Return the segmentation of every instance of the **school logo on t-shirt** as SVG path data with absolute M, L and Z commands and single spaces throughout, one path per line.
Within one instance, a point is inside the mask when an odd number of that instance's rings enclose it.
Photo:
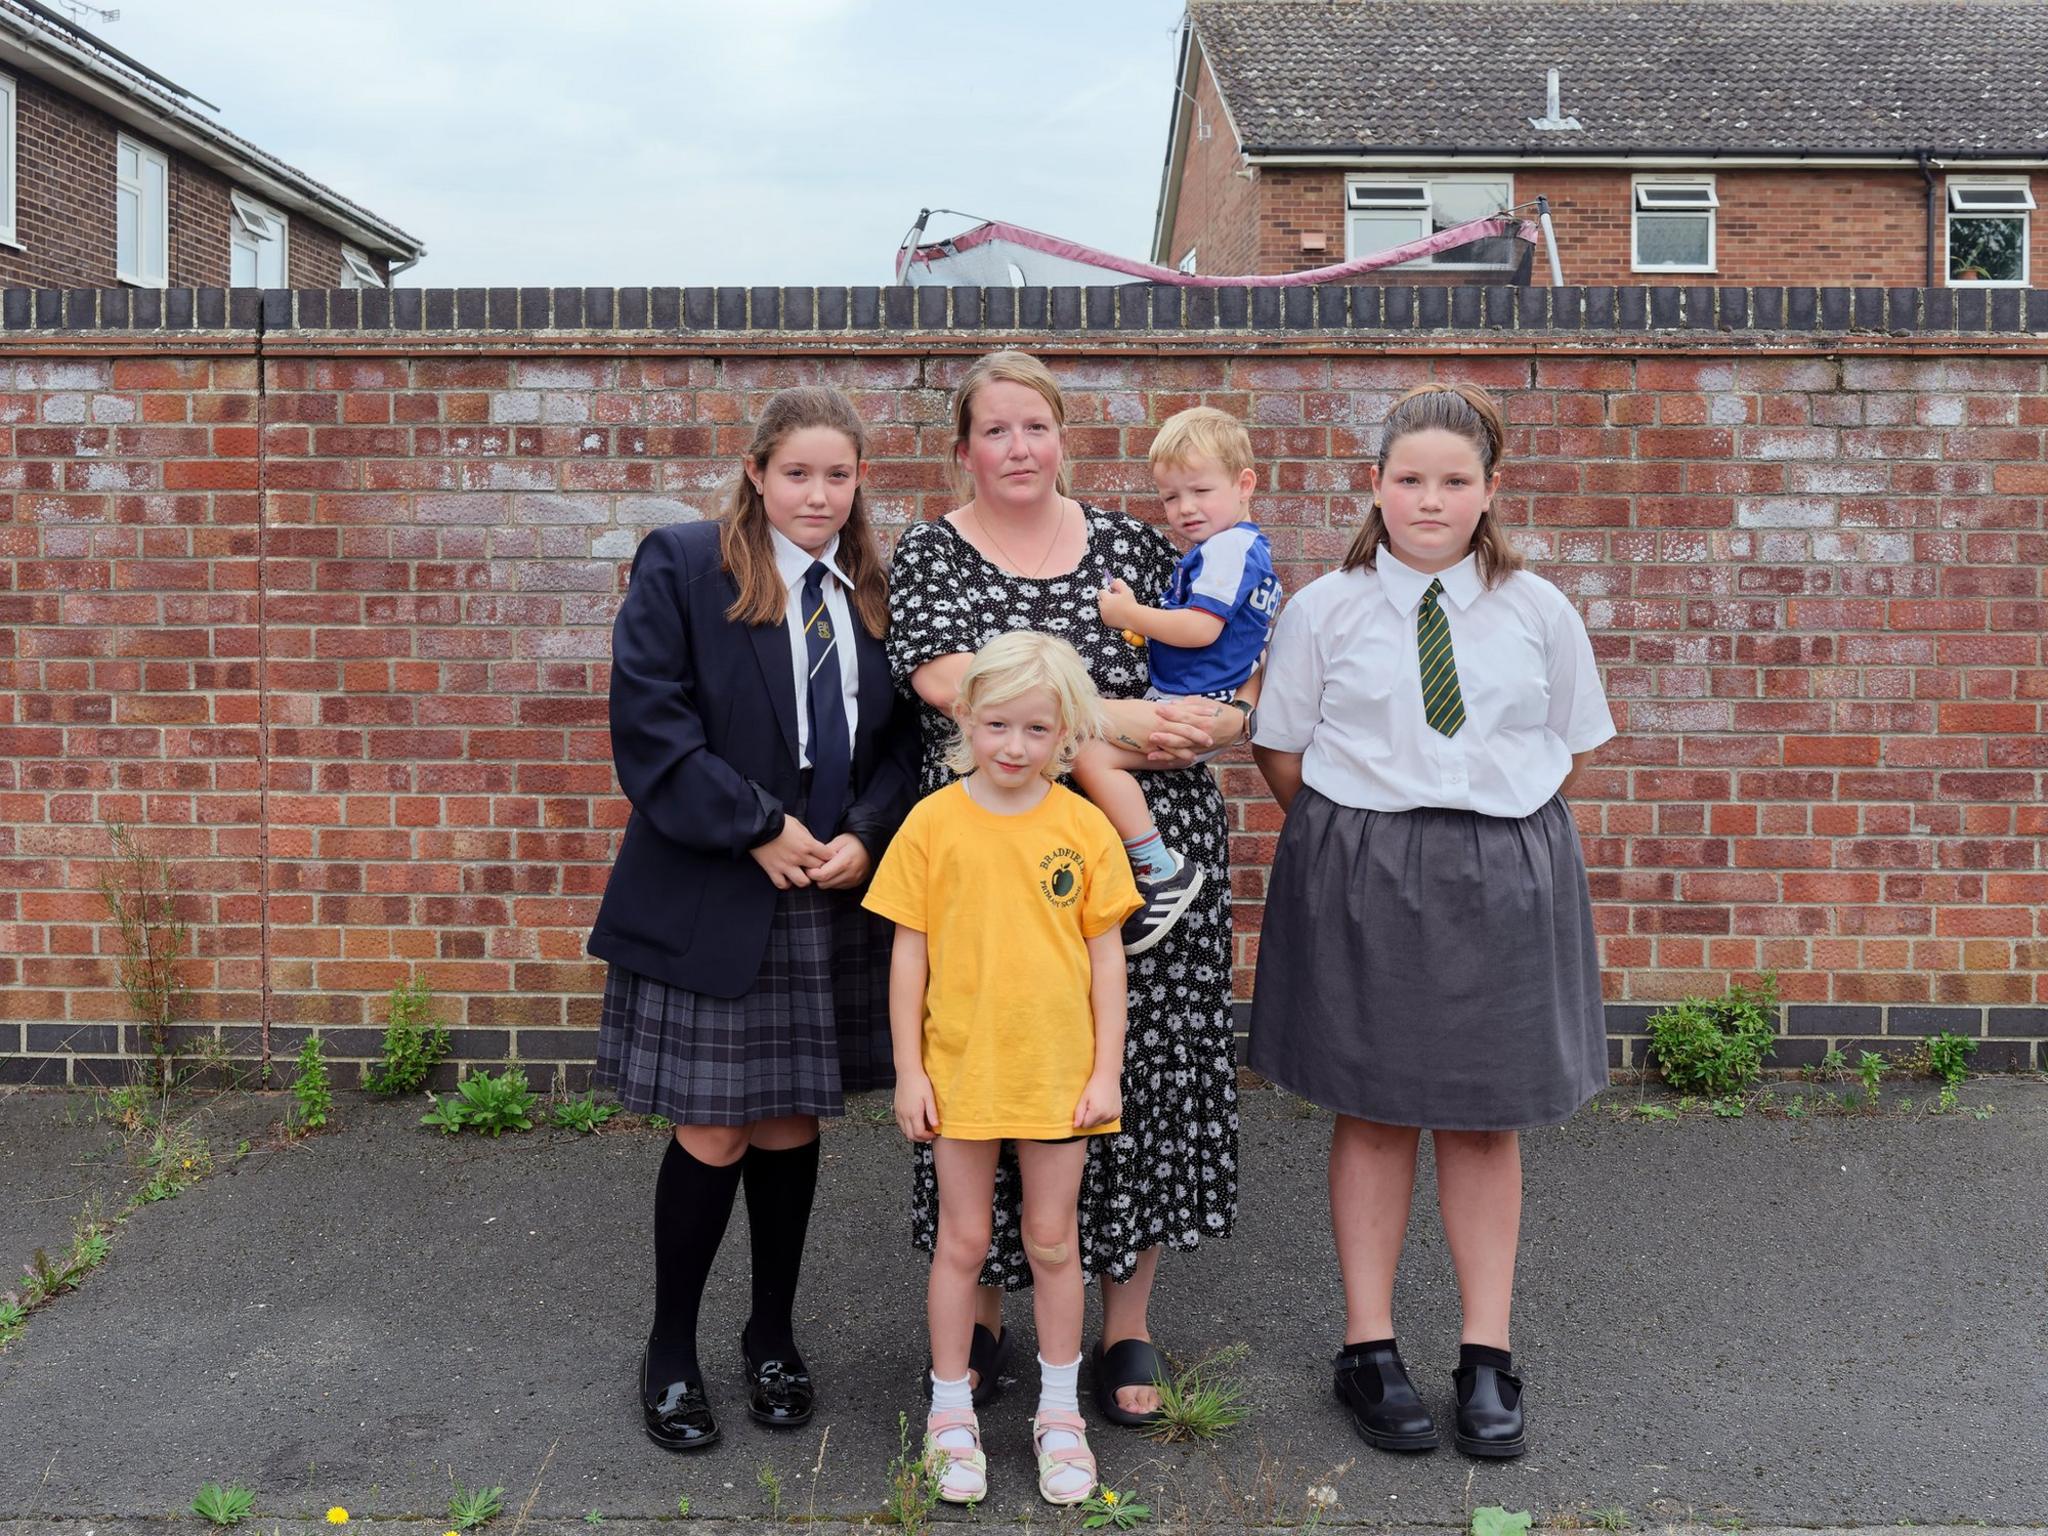
M 1072 905 L 1078 899 L 1086 862 L 1079 852 L 1063 845 L 1048 853 L 1039 861 L 1041 893 L 1053 908 L 1063 909 Z

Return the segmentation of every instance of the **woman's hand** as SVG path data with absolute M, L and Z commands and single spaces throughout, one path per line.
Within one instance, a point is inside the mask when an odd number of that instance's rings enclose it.
M 1105 625 L 1119 629 L 1130 629 L 1138 615 L 1140 605 L 1128 584 L 1119 578 L 1112 578 L 1107 587 L 1096 594 L 1100 616 Z
M 813 883 L 812 872 L 827 859 L 827 846 L 819 843 L 795 816 L 786 816 L 781 832 L 772 840 L 748 851 L 768 876 L 777 890 L 785 890 L 794 887 L 807 887 Z
M 1154 736 L 1154 745 L 1162 747 L 1168 734 L 1190 743 L 1195 754 L 1235 744 L 1242 737 L 1245 718 L 1243 712 L 1218 700 L 1197 696 L 1164 699 L 1156 702 L 1162 730 Z
M 1092 1074 L 1075 1109 L 1073 1124 L 1077 1130 L 1106 1123 L 1119 1117 L 1121 1112 L 1120 1073 L 1114 1072 Z
M 842 833 L 824 845 L 825 859 L 809 871 L 811 883 L 821 889 L 835 890 L 854 888 L 866 879 L 871 868 L 871 860 L 865 845 L 853 833 Z
M 894 1117 L 899 1128 L 910 1141 L 921 1143 L 933 1141 L 938 1133 L 938 1119 L 935 1099 L 929 1078 L 920 1073 L 913 1077 L 899 1071 L 894 1098 Z

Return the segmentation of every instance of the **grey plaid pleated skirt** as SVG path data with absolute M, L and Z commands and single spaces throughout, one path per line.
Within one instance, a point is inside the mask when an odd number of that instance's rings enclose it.
M 1381 812 L 1347 808 L 1304 786 L 1286 818 L 1269 880 L 1252 1007 L 1248 1063 L 1258 1074 L 1334 1112 L 1380 1123 L 1448 1130 L 1507 1130 L 1562 1123 L 1606 1084 L 1608 1048 L 1587 881 L 1577 832 L 1562 799 L 1555 797 L 1525 819 L 1443 809 Z
M 613 965 L 608 969 L 592 1080 L 615 1090 L 624 1109 L 693 1125 L 739 1125 L 789 1115 L 839 1116 L 844 1094 L 894 1084 L 886 995 L 891 925 L 860 908 L 858 891 L 780 891 L 760 977 L 748 994 L 732 999 L 712 997 Z

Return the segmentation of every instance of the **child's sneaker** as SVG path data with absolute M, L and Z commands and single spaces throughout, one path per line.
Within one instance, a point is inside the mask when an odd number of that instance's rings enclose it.
M 1157 882 L 1139 881 L 1137 886 L 1145 904 L 1125 922 L 1122 929 L 1123 947 L 1127 955 L 1139 954 L 1158 944 L 1183 917 L 1204 886 L 1207 873 L 1202 866 L 1188 861 L 1172 876 Z

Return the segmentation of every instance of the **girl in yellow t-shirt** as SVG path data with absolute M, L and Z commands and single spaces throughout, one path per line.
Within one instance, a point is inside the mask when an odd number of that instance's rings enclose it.
M 1100 810 L 1054 781 L 1099 726 L 1099 698 L 1077 654 L 1065 641 L 1020 630 L 997 638 L 974 657 L 961 683 L 951 767 L 967 776 L 916 804 L 882 860 L 864 904 L 896 925 L 890 985 L 897 1123 L 912 1141 L 934 1142 L 940 1219 L 928 1289 L 933 1389 L 925 1452 L 941 1470 L 940 1498 L 975 1504 L 987 1490 L 986 1463 L 967 1376 L 977 1279 L 990 1243 L 994 1176 L 1002 1139 L 1015 1141 L 1022 1180 L 1021 1234 L 1033 1277 L 1043 1387 L 1033 1429 L 1040 1495 L 1053 1504 L 1077 1504 L 1094 1490 L 1097 1473 L 1076 1398 L 1084 1302 L 1076 1212 L 1089 1135 L 1117 1131 L 1127 1004 L 1120 925 L 1141 904 L 1119 836 Z

